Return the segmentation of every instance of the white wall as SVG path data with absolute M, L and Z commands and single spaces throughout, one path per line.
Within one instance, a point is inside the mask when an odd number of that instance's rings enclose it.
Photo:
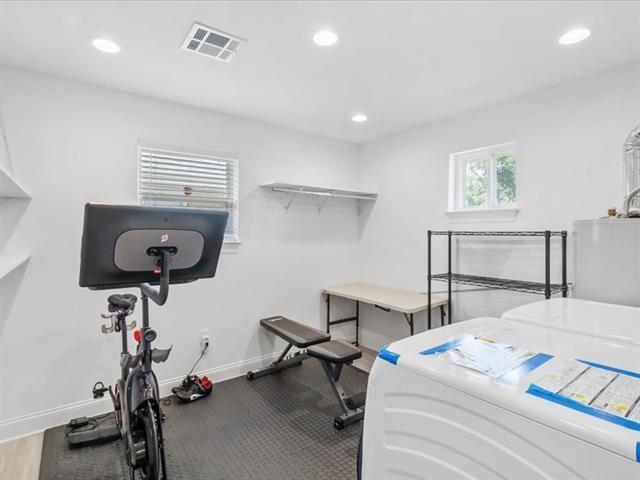
M 362 146 L 360 164 L 361 186 L 379 192 L 379 198 L 362 228 L 360 247 L 361 276 L 369 282 L 419 291 L 426 291 L 426 233 L 428 229 L 508 230 L 531 229 L 572 230 L 572 220 L 604 216 L 609 206 L 622 206 L 622 145 L 629 131 L 640 122 L 640 65 L 636 64 L 570 83 L 554 87 L 484 109 L 387 137 Z M 517 140 L 517 179 L 518 203 L 521 209 L 516 221 L 508 223 L 453 223 L 447 216 L 449 154 L 455 152 Z M 540 242 L 520 242 L 512 248 L 507 241 L 466 240 L 459 245 L 459 256 L 454 268 L 465 273 L 487 274 L 543 281 L 543 252 Z M 483 315 L 498 315 L 508 308 L 543 298 L 538 296 L 502 292 L 475 292 L 455 295 L 454 314 L 457 320 Z M 361 324 L 363 343 L 375 347 L 407 335 L 407 326 L 401 318 L 365 307 Z M 434 273 L 445 272 L 446 243 L 443 238 L 434 239 Z M 415 319 L 422 329 L 426 323 L 426 314 Z M 445 290 L 446 283 L 434 282 L 434 289 Z M 560 264 L 555 247 L 552 269 Z
M 151 321 L 159 334 L 157 346 L 174 345 L 169 361 L 156 368 L 161 382 L 182 377 L 198 356 L 200 328 L 209 329 L 213 349 L 198 370 L 214 369 L 213 381 L 243 372 L 282 345 L 258 328 L 258 319 L 279 313 L 320 327 L 323 307 L 319 289 L 324 286 L 353 280 L 357 267 L 358 218 L 354 202 L 329 201 L 320 215 L 310 201 L 296 200 L 287 214 L 283 198 L 257 185 L 273 180 L 351 187 L 357 186 L 357 146 L 237 118 L 63 80 L 4 68 L 0 71 L 2 108 L 14 174 L 34 197 L 29 203 L 12 199 L 1 205 L 0 250 L 4 252 L 30 252 L 30 262 L 0 281 L 0 438 L 6 438 L 67 421 L 74 416 L 109 409 L 108 402 L 89 402 L 91 389 L 95 381 L 113 382 L 118 373 L 119 339 L 99 334 L 100 312 L 105 310 L 107 292 L 92 292 L 77 286 L 83 208 L 84 202 L 136 203 L 136 145 L 139 138 L 167 144 L 238 153 L 240 165 L 240 248 L 222 256 L 216 278 L 171 288 L 168 304 L 161 308 L 152 306 Z M 233 366 L 257 358 L 256 362 Z
M 109 409 L 108 403 L 89 400 L 94 380 L 112 381 L 118 375 L 118 338 L 99 335 L 99 311 L 104 311 L 105 292 L 91 292 L 77 286 L 83 203 L 90 201 L 133 204 L 136 199 L 136 143 L 139 138 L 168 144 L 238 153 L 240 160 L 240 235 L 243 243 L 235 252 L 222 255 L 217 278 L 172 288 L 167 306 L 152 309 L 152 323 L 159 333 L 158 346 L 174 344 L 172 358 L 156 370 L 166 387 L 182 376 L 198 355 L 199 329 L 208 328 L 214 347 L 199 369 L 213 371 L 214 381 L 236 375 L 266 360 L 281 344 L 258 329 L 258 318 L 279 313 L 319 326 L 324 322 L 324 305 L 319 293 L 321 286 L 359 280 L 418 291 L 426 290 L 426 229 L 570 229 L 572 219 L 600 217 L 610 205 L 621 205 L 622 145 L 628 131 L 640 121 L 640 65 L 626 67 L 385 138 L 359 147 L 246 120 L 12 69 L 0 69 L 0 98 L 14 173 L 34 197 L 29 203 L 10 199 L 0 206 L 0 252 L 31 252 L 30 262 L 0 281 L 0 440 L 67 421 L 71 417 Z M 521 209 L 517 222 L 497 224 L 454 224 L 446 218 L 449 153 L 513 140 L 518 141 L 518 201 Z M 476 241 L 457 246 L 457 268 L 469 273 L 490 273 L 539 279 L 542 269 L 540 244 L 523 243 L 517 246 Z M 377 202 L 358 217 L 352 202 L 328 202 L 320 215 L 310 201 L 297 201 L 286 214 L 282 198 L 257 186 L 272 179 L 365 188 L 380 193 Z M 483 314 L 498 314 L 510 307 L 541 298 L 502 292 L 476 292 L 456 295 L 456 320 Z M 408 334 L 402 317 L 362 307 L 362 343 L 374 347 Z M 331 307 L 337 316 L 351 314 L 351 303 L 335 301 Z M 435 257 L 436 271 L 444 269 L 444 243 L 438 244 Z M 418 331 L 426 325 L 426 314 L 417 317 Z M 352 334 L 347 325 L 338 335 Z

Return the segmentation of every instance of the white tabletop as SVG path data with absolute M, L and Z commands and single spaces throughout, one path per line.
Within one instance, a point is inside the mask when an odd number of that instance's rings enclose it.
M 400 312 L 409 314 L 419 312 L 427 309 L 428 305 L 427 295 L 424 294 L 359 283 L 353 283 L 322 289 L 323 293 L 337 296 L 370 304 Z M 438 307 L 447 303 L 447 297 L 432 294 L 431 299 L 431 308 Z

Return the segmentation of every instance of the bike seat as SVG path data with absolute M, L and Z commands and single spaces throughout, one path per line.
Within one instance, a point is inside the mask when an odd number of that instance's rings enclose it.
M 137 301 L 137 297 L 132 294 L 113 294 L 108 297 L 108 301 L 109 305 L 108 308 L 110 312 L 114 312 L 118 310 L 128 310 L 133 309 Z

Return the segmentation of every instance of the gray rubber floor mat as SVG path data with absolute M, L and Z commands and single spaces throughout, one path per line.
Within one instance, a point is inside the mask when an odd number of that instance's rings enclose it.
M 320 364 L 313 359 L 307 359 L 302 366 L 250 381 L 242 377 L 216 384 L 210 397 L 188 404 L 165 405 L 166 420 L 164 424 L 169 479 L 211 480 L 314 480 L 355 480 L 357 446 L 362 427 L 362 421 L 341 431 L 333 429 L 333 419 L 340 411 Z M 39 480 L 114 480 L 129 479 L 120 440 L 104 445 L 69 449 L 64 436 L 64 426 L 45 431 Z M 345 367 L 340 380 L 348 394 L 366 390 L 367 374 L 353 367 Z

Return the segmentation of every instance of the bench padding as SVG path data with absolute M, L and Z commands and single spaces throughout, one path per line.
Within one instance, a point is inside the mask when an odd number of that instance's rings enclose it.
M 306 348 L 310 346 L 329 341 L 332 337 L 327 333 L 281 316 L 276 316 L 260 320 L 261 326 L 293 345 L 299 348 Z
M 362 351 L 348 342 L 341 340 L 334 340 L 309 347 L 307 350 L 307 355 L 335 364 L 348 363 L 362 356 Z

